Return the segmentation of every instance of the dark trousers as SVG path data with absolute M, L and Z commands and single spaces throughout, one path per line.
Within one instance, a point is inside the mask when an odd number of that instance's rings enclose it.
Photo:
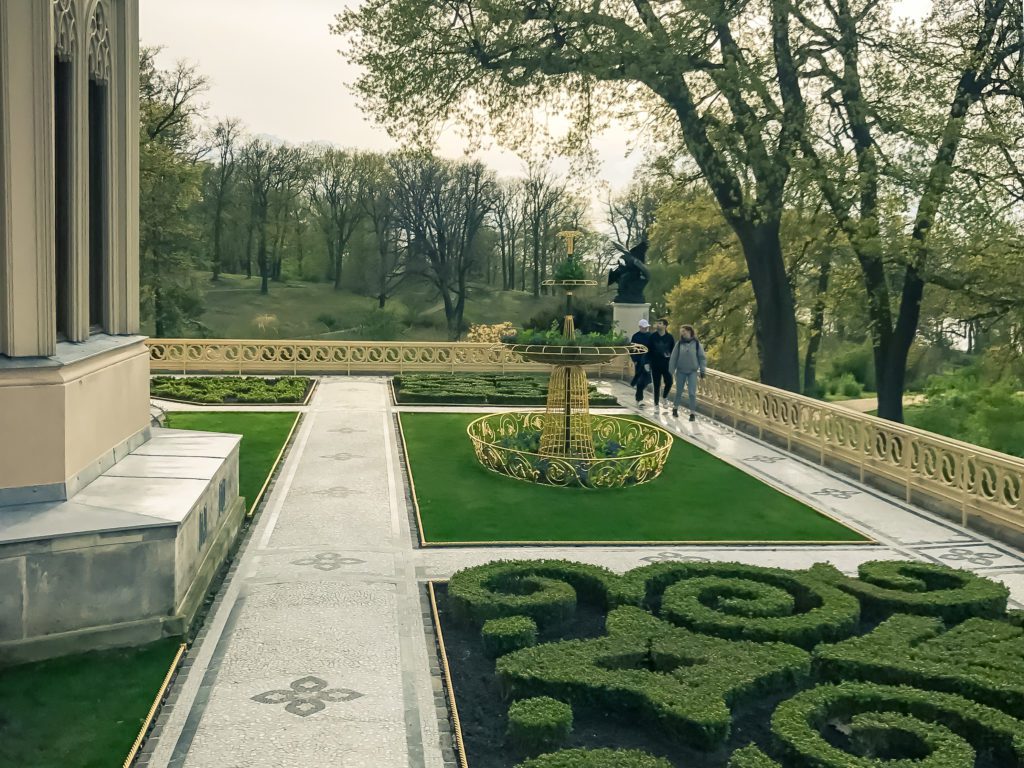
M 645 369 L 646 362 L 634 362 L 634 376 L 629 385 L 636 390 L 635 398 L 637 402 L 642 401 L 644 391 L 651 380 L 651 375 Z
M 658 404 L 661 397 L 667 398 L 670 391 L 673 385 L 673 378 L 667 366 L 663 367 L 652 365 L 652 373 L 654 389 L 654 403 Z M 664 383 L 664 387 L 662 390 L 662 383 Z

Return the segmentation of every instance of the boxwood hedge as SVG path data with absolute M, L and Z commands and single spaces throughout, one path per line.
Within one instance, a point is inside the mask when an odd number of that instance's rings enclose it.
M 1005 585 L 976 575 L 970 572 L 936 564 L 899 561 L 872 561 L 860 565 L 858 573 L 860 579 L 842 578 L 835 583 L 842 589 L 856 596 L 861 602 L 866 618 L 881 619 L 896 613 L 936 616 L 952 624 L 974 616 L 996 618 L 1005 614 L 1009 592 Z
M 422 374 L 404 374 L 393 378 L 397 402 L 405 404 L 435 404 L 440 403 L 514 405 L 542 405 L 546 402 L 548 383 L 548 377 L 525 374 L 461 374 L 426 373 Z M 614 406 L 619 404 L 614 396 L 599 392 L 591 384 L 590 389 L 590 403 L 594 406 Z
M 508 654 L 497 661 L 496 673 L 513 696 L 549 695 L 579 705 L 641 718 L 671 736 L 702 750 L 722 744 L 730 735 L 732 706 L 775 692 L 796 687 L 807 678 L 810 668 L 810 655 L 792 645 L 725 640 L 676 628 L 635 607 L 623 607 L 610 612 L 606 636 L 588 640 L 571 640 L 549 643 Z
M 833 645 L 823 645 L 814 651 L 815 670 L 823 680 L 861 680 L 892 684 L 906 684 L 925 689 L 955 693 L 1002 710 L 1018 718 L 1024 718 L 1024 629 L 1002 621 L 972 618 L 946 631 L 941 619 L 920 616 L 896 615 L 881 624 L 871 633 Z
M 302 403 L 312 381 L 306 377 L 288 377 L 274 378 L 227 376 L 211 376 L 207 377 L 152 377 L 150 384 L 152 397 L 212 404 L 223 403 L 272 404 L 279 403 Z
M 448 585 L 449 602 L 457 616 L 478 625 L 489 619 L 520 615 L 529 616 L 541 627 L 566 621 L 574 614 L 578 597 L 601 607 L 606 606 L 609 587 L 617 578 L 613 572 L 601 567 L 561 560 L 535 560 L 531 561 L 498 561 L 459 571 L 452 576 Z
M 536 697 L 513 702 L 509 709 L 508 734 L 509 740 L 516 748 L 525 753 L 533 754 L 554 748 L 569 738 L 573 723 L 573 713 L 570 705 L 549 697 Z
M 728 768 L 783 768 L 776 762 L 763 753 L 759 748 L 754 745 L 750 745 L 734 752 L 731 756 L 728 764 Z
M 481 637 L 485 653 L 492 658 L 517 650 L 535 645 L 538 631 L 536 622 L 528 616 L 511 616 L 486 621 L 483 625 L 481 632 Z
M 581 749 L 571 749 L 539 756 L 521 763 L 517 768 L 672 768 L 672 764 L 662 758 L 655 757 L 641 751 L 631 750 L 597 749 L 593 750 Z
M 1000 766 L 1024 766 L 1024 729 L 1021 722 L 999 711 L 956 695 L 922 690 L 901 686 L 888 686 L 869 683 L 845 683 L 838 685 L 824 685 L 800 693 L 779 705 L 772 717 L 771 729 L 788 768 L 879 768 L 879 760 L 849 753 L 830 743 L 821 733 L 832 720 L 850 723 L 853 746 L 878 753 L 905 754 L 908 748 L 925 757 L 912 763 L 920 768 L 974 768 L 976 751 L 991 752 Z

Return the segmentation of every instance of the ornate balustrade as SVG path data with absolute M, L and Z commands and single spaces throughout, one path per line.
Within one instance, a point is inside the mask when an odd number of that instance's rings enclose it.
M 981 518 L 992 525 L 982 527 L 993 530 L 1009 528 L 1024 533 L 1024 460 L 736 377 L 711 371 L 701 385 L 701 401 L 712 418 L 756 429 L 758 436 L 852 474 L 892 492 L 901 493 L 906 500 L 947 513 L 958 510 L 963 525 L 979 522 L 971 518 Z
M 964 525 L 985 521 L 985 529 L 1024 532 L 1024 460 L 732 376 L 711 371 L 701 385 L 701 404 L 713 418 L 750 430 L 791 450 L 900 494 L 910 501 L 948 513 L 956 509 Z M 478 372 L 543 372 L 549 367 L 525 361 L 506 350 L 487 343 L 433 343 L 217 340 L 150 340 L 152 373 L 325 374 L 371 373 L 390 374 L 421 371 Z M 625 356 L 591 368 L 596 375 L 628 377 L 631 368 Z

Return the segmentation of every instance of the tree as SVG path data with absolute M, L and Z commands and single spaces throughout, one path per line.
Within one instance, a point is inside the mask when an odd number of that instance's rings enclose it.
M 524 185 L 518 180 L 499 182 L 492 214 L 492 225 L 497 233 L 502 275 L 502 291 L 515 290 L 516 281 L 516 255 L 522 235 L 522 229 L 524 217 Z
M 355 86 L 376 118 L 396 133 L 417 137 L 456 113 L 475 124 L 486 120 L 504 139 L 524 141 L 521 120 L 507 120 L 509 114 L 530 114 L 530 107 L 546 107 L 571 117 L 570 144 L 585 145 L 608 111 L 601 106 L 629 99 L 637 111 L 672 120 L 676 131 L 668 140 L 681 140 L 742 246 L 756 303 L 754 318 L 762 382 L 792 390 L 799 389 L 798 339 L 793 295 L 786 273 L 780 238 L 783 195 L 804 121 L 797 66 L 789 36 L 792 0 L 768 0 L 763 4 L 616 2 L 583 3 L 578 0 L 462 0 L 440 3 L 429 0 L 372 0 L 340 15 L 333 31 L 353 38 L 347 55 L 365 71 Z M 771 45 L 757 44 L 769 32 Z
M 376 244 L 376 258 L 370 260 L 370 281 L 375 290 L 379 308 L 384 310 L 387 300 L 404 280 L 406 273 L 398 238 L 396 200 L 396 179 L 391 166 L 385 157 L 380 155 L 368 155 L 363 166 L 359 199 L 363 213 L 373 233 L 373 238 Z
M 223 266 L 221 245 L 225 211 L 227 206 L 229 194 L 236 170 L 236 154 L 237 144 L 241 135 L 241 123 L 234 119 L 226 119 L 218 122 L 212 131 L 213 148 L 217 156 L 217 161 L 211 172 L 210 189 L 214 207 L 213 218 L 213 250 L 211 262 L 213 281 L 218 281 Z
M 206 87 L 206 80 L 193 66 L 181 61 L 170 70 L 162 70 L 156 65 L 157 48 L 143 48 L 140 52 L 140 272 L 142 317 L 153 320 L 156 337 L 174 337 L 196 323 L 202 309 L 201 295 L 193 277 L 197 259 L 193 249 L 198 239 L 197 208 L 200 198 L 202 173 L 197 161 L 202 154 L 197 125 L 203 108 L 199 100 Z
M 331 276 L 335 290 L 340 290 L 345 250 L 364 213 L 360 205 L 360 176 L 363 162 L 359 153 L 331 148 L 325 148 L 313 154 L 311 160 L 311 175 L 308 192 L 318 212 L 328 247 Z
M 548 169 L 534 165 L 528 168 L 528 174 L 523 183 L 524 217 L 524 231 L 531 256 L 532 276 L 532 292 L 534 297 L 540 296 L 540 283 L 546 276 L 547 267 L 548 245 L 553 239 L 553 227 L 566 211 L 567 197 L 567 189 L 565 180 L 554 178 Z
M 1022 41 L 1020 8 L 1006 0 L 981 0 L 971 3 L 939 1 L 921 33 L 906 27 L 893 29 L 883 3 L 837 0 L 819 7 L 817 15 L 798 11 L 799 21 L 813 40 L 804 48 L 815 67 L 809 74 L 820 82 L 819 90 L 827 96 L 818 110 L 819 136 L 803 135 L 800 143 L 824 197 L 859 259 L 867 296 L 881 417 L 901 421 L 908 355 L 919 329 L 922 299 L 929 276 L 930 240 L 940 221 L 951 181 L 959 171 L 957 155 L 971 130 L 972 110 L 988 101 L 1024 96 L 1018 84 Z M 890 234 L 883 229 L 886 186 L 903 187 L 902 199 L 916 201 L 916 210 L 906 212 L 910 225 Z M 855 161 L 852 167 L 844 161 L 851 148 Z
M 394 175 L 397 222 L 402 230 L 410 264 L 417 264 L 422 274 L 437 290 L 443 302 L 450 340 L 458 340 L 463 330 L 463 318 L 468 289 L 468 277 L 474 265 L 479 237 L 497 194 L 497 184 L 493 174 L 480 163 L 457 163 L 441 160 L 423 153 L 406 153 L 392 156 L 389 161 Z

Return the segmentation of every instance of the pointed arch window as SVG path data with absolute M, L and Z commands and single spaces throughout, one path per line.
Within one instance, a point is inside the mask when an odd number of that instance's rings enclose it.
M 109 87 L 111 66 L 110 36 L 105 3 L 101 0 L 96 5 L 89 23 L 88 74 L 88 167 L 89 205 L 88 218 L 89 326 L 94 331 L 102 330 L 107 324 L 106 312 L 108 275 L 110 267 L 109 229 L 110 189 L 110 100 Z
M 55 228 L 55 322 L 57 339 L 70 337 L 71 309 L 70 305 L 72 252 L 71 209 L 73 203 L 73 154 L 72 150 L 74 113 L 73 109 L 74 57 L 77 39 L 77 24 L 73 0 L 53 0 L 53 19 L 55 40 L 54 61 L 54 162 Z

